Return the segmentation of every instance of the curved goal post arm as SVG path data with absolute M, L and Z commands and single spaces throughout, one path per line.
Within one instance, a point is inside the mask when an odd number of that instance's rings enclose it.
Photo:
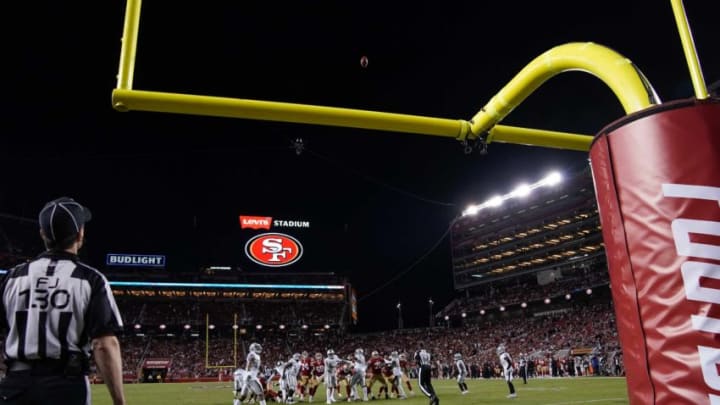
M 656 94 L 643 75 L 630 61 L 611 49 L 591 43 L 572 43 L 555 47 L 536 58 L 517 75 L 470 120 L 439 118 L 365 110 L 279 102 L 136 90 L 132 88 L 142 0 L 127 0 L 117 85 L 112 94 L 112 106 L 119 111 L 147 111 L 277 121 L 411 133 L 447 137 L 463 141 L 480 139 L 484 142 L 500 142 L 585 151 L 589 150 L 592 139 L 590 135 L 499 125 L 500 121 L 544 82 L 555 75 L 568 71 L 584 71 L 597 77 L 610 87 L 628 114 L 658 103 Z

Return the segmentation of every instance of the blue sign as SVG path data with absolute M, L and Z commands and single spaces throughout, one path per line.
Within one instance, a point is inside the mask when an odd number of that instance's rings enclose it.
M 106 259 L 106 265 L 111 266 L 120 266 L 143 267 L 159 267 L 164 268 L 166 264 L 166 257 L 163 255 L 151 255 L 129 254 L 107 254 Z

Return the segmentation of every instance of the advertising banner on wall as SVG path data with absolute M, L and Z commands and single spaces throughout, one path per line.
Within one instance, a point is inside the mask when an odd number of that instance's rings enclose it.
M 166 264 L 166 255 L 130 254 L 126 254 L 108 253 L 106 256 L 106 265 L 109 266 L 136 267 L 144 267 L 165 268 Z

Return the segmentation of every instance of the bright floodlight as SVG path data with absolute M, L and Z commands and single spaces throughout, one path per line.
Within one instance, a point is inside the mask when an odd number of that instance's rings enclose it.
M 485 314 L 485 310 L 483 308 L 480 312 L 481 315 L 484 315 Z
M 525 197 L 529 195 L 531 193 L 531 189 L 529 185 L 525 184 L 522 184 L 517 187 L 516 188 L 512 193 L 513 196 L 521 197 Z
M 544 301 L 545 304 L 550 304 L 551 301 L 550 298 L 546 298 Z
M 558 172 L 552 172 L 542 180 L 542 183 L 546 185 L 553 186 L 559 184 L 562 180 L 562 175 Z
M 329 324 L 325 324 L 324 327 L 325 330 L 330 329 L 330 325 Z
M 215 329 L 215 325 L 213 324 L 211 324 L 207 327 L 212 330 Z
M 461 317 L 464 318 L 466 318 L 467 315 L 464 311 L 462 314 L 461 312 Z
M 191 325 L 189 324 L 185 324 L 184 327 L 185 330 L 187 330 L 191 329 Z
M 161 324 L 160 326 L 159 324 L 159 328 L 162 330 L 166 329 L 166 325 L 165 324 Z
M 502 312 L 503 310 L 504 312 L 506 308 L 504 307 L 506 306 L 500 306 L 499 310 Z
M 285 325 L 284 324 L 280 324 L 279 327 L 280 330 L 284 330 L 285 329 Z
M 479 211 L 479 207 L 476 205 L 469 205 L 466 209 L 464 213 L 464 215 L 475 215 Z
M 445 315 L 444 320 L 448 321 L 449 320 L 449 316 L 447 315 Z
M 566 300 L 570 300 L 571 298 L 571 293 L 570 295 L 569 293 L 565 295 Z
M 586 293 L 587 295 L 591 295 L 593 291 L 591 291 L 593 290 L 589 288 L 586 290 Z
M 258 324 L 257 326 L 256 324 L 256 329 L 259 330 L 260 330 L 264 327 L 263 326 L 262 324 Z
M 302 329 L 308 329 L 308 325 L 304 324 L 302 325 Z
M 232 329 L 236 330 L 240 328 L 239 327 L 237 324 L 233 324 L 235 325 L 232 325 Z
M 492 207 L 497 207 L 503 204 L 503 198 L 500 196 L 495 196 L 486 202 L 486 204 L 487 206 Z
M 522 302 L 521 305 L 522 308 L 526 308 L 527 307 L 527 303 L 526 302 Z

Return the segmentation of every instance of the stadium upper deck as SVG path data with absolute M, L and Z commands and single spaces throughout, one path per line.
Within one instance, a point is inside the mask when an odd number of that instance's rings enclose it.
M 546 270 L 558 272 L 575 268 L 586 261 L 604 261 L 604 250 L 591 174 L 588 168 L 554 186 L 537 188 L 528 197 L 507 199 L 501 206 L 485 209 L 471 215 L 466 215 L 456 222 L 451 231 L 451 247 L 454 282 L 456 290 L 464 290 L 500 279 Z

